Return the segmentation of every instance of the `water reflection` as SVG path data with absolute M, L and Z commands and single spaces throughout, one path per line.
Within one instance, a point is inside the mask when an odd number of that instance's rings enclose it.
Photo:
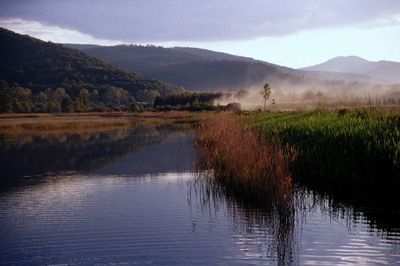
M 186 154 L 176 159 L 174 164 L 162 162 L 161 156 L 167 156 L 171 149 L 177 143 L 170 143 L 168 147 L 164 147 L 157 152 L 153 151 L 134 157 L 135 153 L 155 144 L 186 135 L 187 131 L 183 128 L 169 125 L 158 126 L 138 125 L 132 128 L 122 127 L 102 131 L 71 133 L 72 132 L 41 135 L 20 135 L 10 138 L 0 136 L 0 170 L 1 176 L 0 183 L 2 190 L 20 184 L 22 180 L 29 182 L 39 181 L 38 176 L 51 175 L 61 172 L 65 174 L 79 172 L 86 173 L 96 171 L 113 162 L 119 161 L 116 166 L 101 170 L 122 175 L 124 171 L 128 174 L 153 173 L 186 170 L 180 168 L 192 164 L 186 160 L 192 158 Z
M 220 210 L 226 210 L 227 220 L 231 223 L 235 242 L 240 248 L 244 257 L 258 262 L 262 261 L 280 265 L 395 265 L 400 263 L 400 226 L 385 230 L 371 226 L 368 217 L 352 208 L 343 206 L 339 208 L 332 203 L 332 199 L 307 191 L 297 191 L 294 198 L 293 209 L 288 212 L 281 212 L 259 204 L 243 201 L 219 189 L 215 190 L 215 185 L 200 177 L 189 183 L 188 194 L 190 206 L 201 210 L 218 219 Z
M 248 197 L 242 198 L 241 196 L 226 189 L 214 180 L 209 178 L 210 172 L 205 173 L 197 173 L 196 178 L 189 183 L 188 188 L 188 195 L 190 204 L 194 204 L 201 209 L 217 210 L 222 208 L 227 210 L 229 220 L 237 233 L 237 242 L 246 253 L 245 257 L 269 258 L 281 265 L 292 264 L 296 258 L 296 254 L 298 246 L 298 239 L 295 229 L 295 209 L 293 204 L 287 205 L 287 208 L 276 208 L 267 203 L 249 201 Z M 248 246 L 257 246 L 257 250 L 250 251 Z
M 395 226 L 384 230 L 370 224 L 369 216 L 350 206 L 337 205 L 334 200 L 300 189 L 295 191 L 291 208 L 284 212 L 278 209 L 271 209 L 262 204 L 249 202 L 214 185 L 191 172 L 193 156 L 193 133 L 174 127 L 140 127 L 122 128 L 85 134 L 50 135 L 6 141 L 2 139 L 1 154 L 2 160 L 1 167 L 3 180 L 15 179 L 12 184 L 3 181 L 3 190 L 0 194 L 0 264 L 27 265 L 60 264 L 87 265 L 101 264 L 236 265 L 294 264 L 305 265 L 394 265 L 400 263 L 400 230 Z

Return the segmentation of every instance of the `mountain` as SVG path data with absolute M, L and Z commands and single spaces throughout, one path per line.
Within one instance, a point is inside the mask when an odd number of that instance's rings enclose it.
M 237 56 L 229 54 L 202 49 L 185 47 L 163 48 L 165 47 L 131 45 L 103 46 L 71 44 L 63 44 L 68 47 L 80 50 L 89 55 L 126 69 L 142 73 L 148 77 L 154 78 L 181 85 L 190 90 L 212 91 L 219 90 L 234 90 L 262 86 L 266 81 L 276 88 L 288 88 L 325 87 L 326 81 L 361 82 L 369 82 L 373 80 L 368 76 L 360 74 L 297 70 L 246 57 Z
M 101 46 L 91 47 L 86 45 L 68 44 L 64 44 L 68 47 L 79 49 L 87 54 L 123 68 L 140 72 L 147 76 L 183 86 L 188 89 L 193 90 L 211 91 L 229 89 L 240 89 L 255 86 L 259 86 L 267 81 L 272 84 L 278 83 L 280 81 L 293 79 L 296 83 L 305 76 L 302 71 L 287 68 L 246 57 L 242 57 L 203 49 L 182 47 L 167 48 L 152 46 L 125 45 L 111 46 Z M 298 72 L 300 75 L 293 75 Z
M 368 77 L 376 82 L 387 83 L 400 83 L 400 62 L 384 61 L 372 62 L 359 57 L 353 56 L 341 56 L 329 60 L 323 63 L 313 66 L 302 68 L 302 70 L 313 71 L 326 71 L 330 72 L 343 73 L 352 73 L 364 75 Z
M 130 94 L 138 101 L 150 101 L 154 99 L 154 95 L 159 95 L 164 96 L 173 93 L 183 91 L 181 87 L 145 77 L 132 71 L 123 70 L 117 67 L 90 56 L 80 51 L 68 48 L 62 45 L 49 42 L 45 42 L 31 37 L 27 35 L 21 35 L 5 29 L 0 28 L 0 79 L 2 83 L 11 86 L 20 86 L 30 89 L 34 94 L 49 88 L 55 89 L 61 87 L 69 93 L 73 95 L 77 91 L 84 88 L 90 91 L 97 90 L 99 93 L 110 88 L 117 88 Z

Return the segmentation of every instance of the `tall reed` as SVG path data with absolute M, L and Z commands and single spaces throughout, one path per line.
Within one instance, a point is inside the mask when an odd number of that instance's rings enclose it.
M 400 113 L 396 110 L 348 110 L 344 109 L 339 111 L 317 110 L 309 112 L 252 112 L 248 114 L 247 119 L 253 128 L 267 139 L 279 136 L 282 143 L 289 143 L 296 151 L 296 160 L 289 165 L 294 179 L 312 188 L 353 198 L 364 194 L 371 197 L 383 196 L 383 193 L 372 193 L 377 187 L 382 187 L 386 193 L 391 189 L 397 191 L 400 181 Z M 395 191 L 392 195 L 399 195 Z
M 200 124 L 197 130 L 196 145 L 198 153 L 197 166 L 199 170 L 211 170 L 214 181 L 223 188 L 226 192 L 233 193 L 247 199 L 279 208 L 287 208 L 291 206 L 292 202 L 292 189 L 291 176 L 288 169 L 288 157 L 277 140 L 268 143 L 258 135 L 237 115 L 223 113 L 225 114 L 219 114 Z

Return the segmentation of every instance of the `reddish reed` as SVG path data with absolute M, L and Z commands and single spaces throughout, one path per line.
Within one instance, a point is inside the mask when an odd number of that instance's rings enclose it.
M 212 170 L 214 179 L 226 189 L 247 198 L 260 202 L 286 207 L 292 203 L 292 186 L 291 177 L 288 167 L 288 159 L 281 147 L 279 140 L 272 143 L 268 143 L 247 126 L 247 124 L 238 115 L 223 113 L 225 114 L 219 114 L 200 124 L 197 131 L 196 143 L 198 154 L 197 166 L 199 170 Z

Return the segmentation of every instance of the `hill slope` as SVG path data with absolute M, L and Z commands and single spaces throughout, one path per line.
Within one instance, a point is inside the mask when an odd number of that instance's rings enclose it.
M 90 91 L 95 89 L 100 91 L 108 87 L 113 87 L 120 88 L 128 92 L 139 101 L 144 101 L 151 100 L 151 97 L 145 96 L 149 94 L 165 95 L 183 90 L 180 87 L 155 80 L 145 78 L 145 77 L 134 72 L 123 70 L 94 58 L 74 49 L 67 48 L 61 45 L 42 41 L 25 35 L 21 35 L 5 29 L 0 28 L 0 80 L 7 82 L 10 86 L 17 85 L 30 89 L 34 93 L 50 88 L 62 87 L 71 92 L 84 88 Z
M 351 73 L 362 74 L 370 77 L 377 82 L 392 83 L 400 83 L 400 63 L 397 62 L 385 61 L 372 62 L 359 57 L 353 56 L 347 56 L 345 57 L 341 56 L 329 60 L 323 63 L 313 66 L 303 68 L 303 70 L 314 71 L 327 71 L 341 73 Z
M 301 72 L 245 57 L 241 57 L 228 54 L 203 49 L 182 47 L 168 48 L 149 46 L 123 45 L 107 47 L 102 46 L 92 47 L 85 45 L 75 45 L 67 44 L 67 46 L 76 48 L 81 50 L 87 54 L 127 69 L 137 71 L 149 77 L 160 79 L 183 86 L 188 89 L 195 90 L 207 90 L 240 89 L 255 86 L 259 86 L 266 81 L 273 83 L 278 80 L 290 78 L 298 78 L 290 72 Z
M 64 44 L 69 47 L 81 50 L 87 54 L 127 69 L 140 72 L 149 77 L 163 80 L 183 86 L 188 89 L 209 91 L 239 89 L 255 87 L 261 87 L 266 81 L 275 87 L 295 88 L 299 87 L 304 88 L 308 86 L 318 86 L 328 80 L 367 82 L 372 81 L 367 75 L 317 71 L 306 71 L 293 69 L 250 58 L 202 49 L 183 47 L 166 48 L 151 46 L 122 45 L 106 47 L 101 46 L 70 44 Z

